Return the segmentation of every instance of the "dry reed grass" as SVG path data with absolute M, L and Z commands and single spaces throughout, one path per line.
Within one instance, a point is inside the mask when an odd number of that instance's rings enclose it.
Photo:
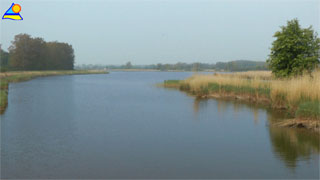
M 217 74 L 219 75 L 233 77 L 248 79 L 256 79 L 269 80 L 273 78 L 271 71 L 247 71 L 245 72 L 236 72 L 228 74 Z
M 312 72 L 311 76 L 307 74 L 301 77 L 297 77 L 288 79 L 284 79 L 280 80 L 272 77 L 271 72 L 267 71 L 257 71 L 234 73 L 230 74 L 198 75 L 197 74 L 181 82 L 188 85 L 191 91 L 197 92 L 204 88 L 208 87 L 210 83 L 213 83 L 221 85 L 228 85 L 240 88 L 242 87 L 263 88 L 270 88 L 270 97 L 272 101 L 276 104 L 285 104 L 292 107 L 296 105 L 302 100 L 316 101 L 320 101 L 320 70 Z

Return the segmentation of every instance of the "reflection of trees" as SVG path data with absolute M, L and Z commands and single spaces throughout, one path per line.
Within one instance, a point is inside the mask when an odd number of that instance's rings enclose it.
M 273 148 L 274 152 L 285 162 L 288 167 L 295 167 L 297 162 L 299 158 L 310 159 L 310 155 L 320 152 L 319 142 L 320 138 L 318 135 L 304 130 L 285 128 L 281 128 L 270 125 L 272 126 L 269 126 L 270 138 Z M 271 116 L 271 121 L 274 120 Z
M 255 125 L 259 122 L 259 111 L 262 110 L 267 112 L 267 119 L 269 124 L 269 132 L 271 144 L 272 144 L 274 153 L 282 160 L 284 161 L 287 166 L 292 168 L 296 167 L 296 163 L 301 159 L 311 159 L 311 156 L 315 154 L 320 153 L 320 136 L 316 134 L 303 129 L 283 128 L 277 127 L 272 125 L 272 124 L 283 120 L 288 118 L 286 113 L 279 111 L 273 110 L 263 106 L 258 106 L 254 104 L 242 102 L 233 101 L 229 100 L 216 99 L 218 112 L 221 113 L 226 113 L 228 108 L 232 106 L 235 113 L 242 111 L 246 111 L 251 110 Z M 194 111 L 196 114 L 203 108 L 207 106 L 207 99 L 200 99 L 196 98 L 193 105 Z

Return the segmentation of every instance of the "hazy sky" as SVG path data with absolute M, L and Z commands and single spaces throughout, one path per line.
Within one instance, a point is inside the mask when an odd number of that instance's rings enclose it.
M 188 62 L 199 62 L 214 63 L 218 61 L 225 61 L 243 59 L 263 61 L 267 58 L 272 41 L 274 32 L 278 30 L 281 25 L 285 25 L 287 20 L 298 18 L 303 28 L 312 25 L 319 33 L 320 27 L 319 22 L 320 0 L 314 0 L 232 0 L 108 0 L 101 1 L 95 0 L 79 1 L 53 0 L 47 1 L 19 0 L 13 1 L 1 0 L 0 7 L 1 18 L 12 2 L 20 4 L 22 8 L 20 13 L 24 19 L 23 21 L 0 20 L 1 24 L 1 43 L 6 50 L 10 46 L 15 34 L 26 33 L 36 37 L 41 37 L 48 41 L 56 41 L 66 42 L 73 45 L 76 57 L 76 64 L 123 64 L 129 60 L 134 64 L 142 64 Z

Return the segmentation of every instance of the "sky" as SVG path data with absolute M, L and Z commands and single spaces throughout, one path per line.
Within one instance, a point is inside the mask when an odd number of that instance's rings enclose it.
M 12 3 L 20 4 L 23 21 L 0 20 L 0 42 L 5 50 L 10 46 L 14 36 L 20 33 L 26 33 L 34 37 L 42 37 L 46 41 L 56 41 L 69 43 L 74 47 L 76 64 L 90 64 L 119 65 L 130 61 L 134 64 L 152 64 L 161 63 L 192 62 L 215 63 L 219 61 L 248 60 L 265 61 L 268 57 L 275 32 L 289 20 L 298 18 L 302 27 L 306 28 L 311 25 L 319 34 L 320 26 L 320 0 L 78 0 L 41 0 L 18 0 L 12 1 L 0 0 L 0 11 L 1 17 Z

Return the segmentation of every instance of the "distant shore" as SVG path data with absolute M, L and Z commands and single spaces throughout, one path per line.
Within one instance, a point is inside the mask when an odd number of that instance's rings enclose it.
M 1 72 L 0 75 L 0 114 L 3 114 L 7 107 L 8 103 L 8 91 L 9 83 L 16 82 L 18 82 L 30 80 L 37 77 L 53 76 L 62 75 L 72 75 L 99 74 L 106 74 L 109 72 L 102 70 L 63 70 L 61 71 L 17 71 Z
M 224 71 L 216 71 L 211 69 L 198 71 L 194 71 L 178 70 L 164 70 L 166 71 L 155 69 L 106 69 L 107 71 L 112 72 L 112 71 L 119 72 L 123 71 L 124 72 L 226 72 Z
M 191 77 L 184 80 L 167 80 L 161 85 L 164 87 L 178 89 L 199 98 L 210 98 L 233 99 L 235 100 L 267 105 L 274 109 L 284 110 L 289 116 L 290 120 L 277 124 L 282 127 L 292 127 L 305 128 L 314 131 L 319 131 L 320 125 L 320 93 L 319 89 L 320 85 L 320 70 L 313 72 L 312 76 L 305 75 L 307 76 L 281 80 L 273 78 L 271 72 L 263 71 L 242 72 L 225 74 L 201 75 L 194 75 Z
M 120 72 L 118 71 L 133 72 L 141 72 L 139 71 L 143 72 L 141 71 L 152 72 L 158 72 L 161 70 L 151 69 L 107 69 L 105 70 L 112 72 L 113 71 Z

